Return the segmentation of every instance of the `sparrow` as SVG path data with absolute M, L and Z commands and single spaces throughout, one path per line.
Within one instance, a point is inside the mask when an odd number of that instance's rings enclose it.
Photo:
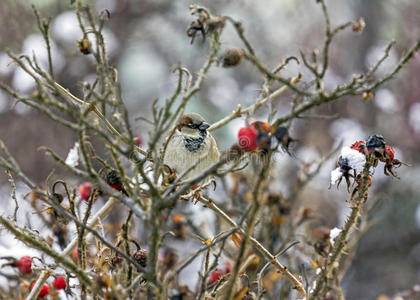
M 189 171 L 182 179 L 187 179 L 192 178 L 199 174 L 213 164 L 219 160 L 220 154 L 215 140 L 213 137 L 207 130 L 210 126 L 204 119 L 202 116 L 196 113 L 187 113 L 179 119 L 175 132 L 170 138 L 164 157 L 164 164 L 166 165 L 179 175 L 191 167 L 196 164 L 195 168 Z

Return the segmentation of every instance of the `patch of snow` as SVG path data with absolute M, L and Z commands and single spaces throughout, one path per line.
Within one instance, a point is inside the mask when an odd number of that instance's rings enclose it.
M 364 155 L 358 151 L 350 148 L 351 147 L 343 147 L 341 151 L 341 157 L 347 159 L 348 163 L 349 166 L 355 170 L 357 174 L 358 173 L 362 172 L 366 161 L 365 155 Z
M 334 229 L 331 229 L 330 234 L 330 241 L 333 246 L 335 241 L 335 240 L 338 235 L 339 235 L 342 230 L 343 229 L 340 229 L 336 227 L 332 228 Z
M 65 161 L 66 164 L 72 167 L 74 167 L 78 166 L 79 162 L 79 151 L 78 153 L 79 144 L 77 141 L 74 145 L 74 147 L 70 149 L 70 150 Z
M 331 185 L 335 185 L 342 176 L 343 174 L 340 169 L 339 167 L 337 168 L 332 171 L 331 172 Z

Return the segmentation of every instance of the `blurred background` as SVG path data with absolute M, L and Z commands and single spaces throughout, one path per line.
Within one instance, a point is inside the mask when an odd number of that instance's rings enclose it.
M 379 198 L 371 216 L 372 225 L 359 244 L 356 257 L 344 280 L 345 289 L 348 299 L 372 299 L 382 294 L 392 295 L 420 283 L 420 134 L 420 55 L 417 55 L 393 80 L 376 91 L 374 99 L 367 102 L 358 97 L 347 97 L 311 112 L 331 115 L 339 113 L 341 118 L 334 120 L 299 120 L 292 123 L 291 132 L 299 141 L 294 148 L 297 160 L 281 157 L 278 163 L 289 170 L 282 183 L 275 187 L 285 194 L 289 193 L 287 183 L 298 176 L 298 166 L 303 162 L 311 162 L 324 156 L 342 141 L 347 146 L 374 133 L 382 134 L 395 149 L 397 158 L 413 166 L 397 169 L 400 180 L 385 176 L 379 167 L 374 177 L 372 197 Z M 134 0 L 88 0 L 98 13 L 107 8 L 112 18 L 105 24 L 104 37 L 110 61 L 118 69 L 124 100 L 129 109 L 135 132 L 147 143 L 148 125 L 134 119 L 150 115 L 152 101 L 158 97 L 162 102 L 173 91 L 177 77 L 170 72 L 171 66 L 179 62 L 195 74 L 205 61 L 208 51 L 208 43 L 203 43 L 199 36 L 192 46 L 185 31 L 193 19 L 187 10 L 192 1 Z M 77 95 L 81 95 L 82 82 L 94 82 L 95 66 L 92 57 L 80 53 L 76 42 L 83 37 L 70 1 L 38 0 L 1 0 L 0 5 L 0 79 L 22 93 L 29 94 L 35 85 L 32 79 L 11 63 L 4 49 L 9 48 L 17 54 L 35 54 L 42 66 L 47 66 L 47 56 L 42 37 L 37 28 L 31 5 L 35 4 L 43 17 L 51 17 L 52 50 L 56 80 Z M 360 34 L 347 30 L 339 34 L 332 46 L 326 84 L 327 88 L 349 81 L 353 75 L 368 70 L 382 54 L 389 40 L 397 41 L 388 59 L 378 71 L 378 77 L 392 69 L 404 52 L 420 38 L 420 1 L 405 0 L 377 0 L 363 1 L 327 0 L 332 24 L 336 25 L 363 17 L 366 23 L 366 29 Z M 271 0 L 218 1 L 196 1 L 208 8 L 215 14 L 228 15 L 243 22 L 245 33 L 259 57 L 271 68 L 290 55 L 299 55 L 299 49 L 308 54 L 314 49 L 320 49 L 323 43 L 324 25 L 320 7 L 315 1 Z M 48 146 L 65 158 L 76 137 L 66 128 L 56 124 L 41 114 L 21 104 L 16 104 L 0 90 L 0 135 L 25 172 L 41 185 L 54 167 L 58 175 L 65 173 L 37 147 Z M 201 90 L 190 103 L 186 110 L 199 112 L 212 124 L 236 108 L 238 104 L 246 106 L 254 102 L 264 77 L 246 61 L 232 70 L 216 67 L 211 70 Z M 328 190 L 330 171 L 335 167 L 335 157 L 327 163 L 301 196 L 302 201 L 324 215 L 324 224 L 331 227 L 340 226 L 346 217 L 347 209 L 345 188 Z M 237 120 L 215 133 L 219 148 L 226 149 L 235 141 L 238 128 L 244 125 L 244 120 Z M 222 52 L 229 47 L 243 47 L 229 23 L 222 36 Z M 280 115 L 289 111 L 291 95 L 287 93 L 273 102 Z M 300 65 L 291 62 L 282 75 L 293 77 L 301 70 L 308 81 L 311 75 Z M 0 178 L 3 202 L 9 202 L 7 178 L 2 172 Z M 255 117 L 262 119 L 267 115 L 268 109 L 263 107 Z

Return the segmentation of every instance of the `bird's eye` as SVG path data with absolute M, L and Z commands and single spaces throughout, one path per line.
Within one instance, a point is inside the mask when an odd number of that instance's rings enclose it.
M 189 128 L 194 129 L 198 129 L 199 125 L 195 124 L 194 125 L 193 123 L 186 126 Z

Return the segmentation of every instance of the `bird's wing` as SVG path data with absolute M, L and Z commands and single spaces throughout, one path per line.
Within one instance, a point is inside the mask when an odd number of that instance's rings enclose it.
M 209 151 L 210 161 L 214 162 L 213 163 L 219 160 L 220 158 L 220 153 L 218 149 L 217 144 L 215 140 L 212 135 L 209 135 L 210 141 L 210 148 L 211 150 Z
M 182 164 L 181 164 L 184 159 L 185 161 L 185 157 L 183 157 L 183 153 L 186 151 L 182 150 L 185 148 L 183 140 L 181 136 L 176 134 L 174 134 L 169 141 L 168 144 L 164 157 L 164 164 L 167 165 L 176 172 L 178 173 L 183 171 Z

